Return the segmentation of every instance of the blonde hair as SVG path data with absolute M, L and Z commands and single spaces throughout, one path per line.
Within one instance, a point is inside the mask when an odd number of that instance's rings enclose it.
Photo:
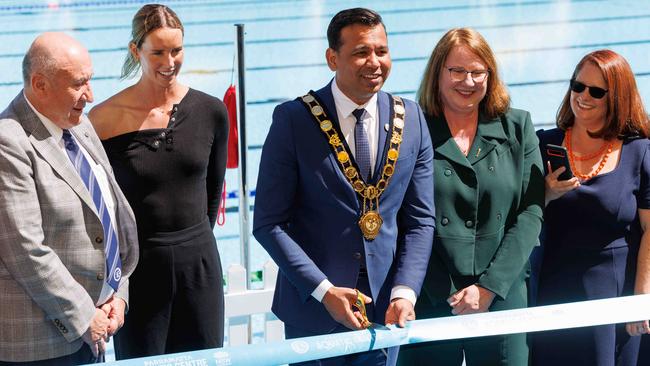
M 175 12 L 165 5 L 157 4 L 147 4 L 138 10 L 132 21 L 132 38 L 128 45 L 135 45 L 136 48 L 140 49 L 147 35 L 153 31 L 160 28 L 165 28 L 180 29 L 184 35 L 184 29 L 182 24 Z M 132 78 L 140 68 L 140 64 L 129 49 L 125 60 L 123 64 L 120 79 Z
M 455 28 L 448 31 L 439 41 L 430 56 L 417 93 L 417 99 L 424 112 L 430 116 L 439 117 L 443 115 L 443 105 L 440 94 L 439 85 L 439 77 L 444 68 L 447 57 L 453 48 L 462 46 L 466 47 L 479 57 L 486 65 L 489 72 L 487 90 L 485 96 L 479 105 L 480 112 L 490 118 L 494 118 L 506 112 L 511 104 L 507 89 L 499 77 L 496 59 L 490 47 L 484 38 L 476 31 L 470 28 Z

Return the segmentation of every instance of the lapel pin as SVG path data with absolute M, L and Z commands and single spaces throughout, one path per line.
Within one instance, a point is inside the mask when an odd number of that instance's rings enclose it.
M 389 130 L 389 125 L 387 122 L 384 126 L 385 131 L 388 132 Z
M 478 158 L 481 151 L 481 150 L 480 146 L 477 151 L 476 156 Z

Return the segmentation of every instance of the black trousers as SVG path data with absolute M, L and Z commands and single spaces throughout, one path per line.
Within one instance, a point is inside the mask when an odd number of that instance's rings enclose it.
M 212 230 L 206 218 L 201 224 L 173 233 L 159 233 L 140 240 L 140 261 L 134 273 L 130 278 L 129 310 L 125 318 L 125 324 L 115 337 L 115 350 L 117 359 L 123 359 L 212 348 L 222 347 L 224 331 L 224 305 L 221 264 Z

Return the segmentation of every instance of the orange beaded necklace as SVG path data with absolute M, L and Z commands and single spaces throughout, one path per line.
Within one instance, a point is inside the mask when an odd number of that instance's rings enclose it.
M 608 159 L 609 155 L 612 151 L 613 146 L 613 142 L 604 143 L 602 148 L 596 153 L 589 156 L 583 157 L 576 157 L 573 153 L 571 142 L 571 129 L 567 129 L 566 133 L 566 137 L 565 141 L 568 152 L 570 165 L 574 175 L 581 179 L 581 180 L 585 181 L 594 177 L 597 176 L 604 167 Z M 583 174 L 578 171 L 575 164 L 575 160 L 584 161 L 588 160 L 593 159 L 599 156 L 603 151 L 605 151 L 598 166 L 592 173 L 588 174 Z

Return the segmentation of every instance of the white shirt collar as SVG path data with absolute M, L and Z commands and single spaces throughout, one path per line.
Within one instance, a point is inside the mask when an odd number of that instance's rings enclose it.
M 360 105 L 357 104 L 344 94 L 337 85 L 336 78 L 334 78 L 331 84 L 331 87 L 334 101 L 338 111 L 340 111 L 343 115 L 338 117 L 341 119 L 349 117 L 355 109 L 365 108 L 367 115 L 365 120 L 368 116 L 374 120 L 376 120 L 377 109 L 377 92 L 364 104 Z
M 34 112 L 41 121 L 50 134 L 51 134 L 55 141 L 59 141 L 62 139 L 63 131 L 60 127 L 55 124 L 48 118 L 38 111 L 31 103 L 25 94 L 23 89 L 23 95 L 29 106 Z

